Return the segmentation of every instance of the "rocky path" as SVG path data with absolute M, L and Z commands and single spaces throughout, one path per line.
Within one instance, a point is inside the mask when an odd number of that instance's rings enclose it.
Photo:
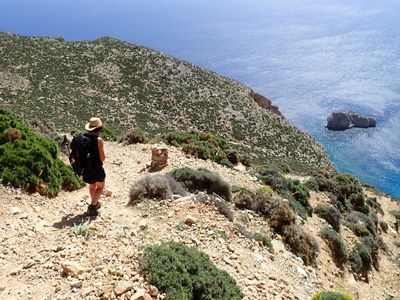
M 326 245 L 320 240 L 321 250 L 318 269 L 304 266 L 301 260 L 285 249 L 278 235 L 273 238 L 273 251 L 246 237 L 238 229 L 238 223 L 251 232 L 263 232 L 270 235 L 268 224 L 251 212 L 235 211 L 235 221 L 231 222 L 217 211 L 213 205 L 196 200 L 191 197 L 169 199 L 160 202 L 146 201 L 134 207 L 127 207 L 130 186 L 136 180 L 147 173 L 146 166 L 150 161 L 151 149 L 149 145 L 122 146 L 114 144 L 106 144 L 107 160 L 105 166 L 107 174 L 106 187 L 111 192 L 102 196 L 101 216 L 89 221 L 83 214 L 86 210 L 88 199 L 86 188 L 71 193 L 63 192 L 56 198 L 49 199 L 36 194 L 28 195 L 16 190 L 0 186 L 0 299 L 162 299 L 163 295 L 145 281 L 139 269 L 139 259 L 145 246 L 163 241 L 175 240 L 196 246 L 210 255 L 211 259 L 221 268 L 227 271 L 235 278 L 248 299 L 309 299 L 313 293 L 322 289 L 333 288 L 351 292 L 360 299 L 383 299 L 388 295 L 400 298 L 398 287 L 400 269 L 394 270 L 388 256 L 382 259 L 382 273 L 373 273 L 370 285 L 355 282 L 348 273 L 333 266 Z M 163 172 L 182 166 L 203 167 L 216 171 L 232 184 L 255 188 L 259 186 L 252 176 L 244 171 L 228 169 L 208 161 L 202 161 L 187 157 L 175 148 L 169 147 L 170 164 Z M 79 224 L 90 221 L 88 236 L 76 236 L 73 232 L 74 224 Z M 324 221 L 314 216 L 305 225 L 309 231 L 316 234 Z M 398 239 L 397 233 L 389 232 L 389 239 Z M 389 210 L 397 205 L 387 201 Z

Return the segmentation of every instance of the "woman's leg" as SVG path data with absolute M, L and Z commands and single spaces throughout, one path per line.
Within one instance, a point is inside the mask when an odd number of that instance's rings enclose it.
M 105 181 L 101 182 L 97 182 L 89 185 L 89 191 L 91 199 L 91 205 L 96 206 L 98 203 L 98 201 L 104 189 L 105 183 Z

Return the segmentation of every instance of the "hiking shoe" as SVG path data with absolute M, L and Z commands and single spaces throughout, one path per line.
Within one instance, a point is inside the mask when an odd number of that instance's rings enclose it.
M 86 213 L 89 216 L 98 216 L 99 212 L 98 214 L 99 203 L 98 205 L 89 205 Z

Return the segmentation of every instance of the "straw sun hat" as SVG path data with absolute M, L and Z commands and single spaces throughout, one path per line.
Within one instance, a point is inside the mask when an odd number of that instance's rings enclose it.
M 92 117 L 88 123 L 86 123 L 85 127 L 86 131 L 92 131 L 99 128 L 102 128 L 103 126 L 101 119 L 96 117 Z

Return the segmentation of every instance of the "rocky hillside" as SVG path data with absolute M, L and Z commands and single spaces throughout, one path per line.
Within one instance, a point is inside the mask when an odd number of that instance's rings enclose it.
M 88 219 L 83 215 L 88 202 L 88 193 L 86 188 L 71 192 L 62 192 L 55 198 L 51 199 L 35 194 L 26 194 L 17 189 L 0 186 L 0 299 L 130 299 L 135 300 L 163 299 L 164 295 L 147 282 L 139 267 L 139 260 L 145 246 L 172 240 L 195 246 L 208 254 L 214 263 L 233 277 L 248 300 L 308 300 L 318 291 L 330 289 L 347 292 L 359 300 L 375 300 L 400 299 L 399 233 L 395 231 L 395 217 L 388 212 L 400 210 L 398 203 L 383 195 L 374 195 L 372 191 L 365 191 L 370 196 L 375 196 L 383 211 L 378 218 L 388 224 L 386 231 L 379 233 L 387 247 L 386 251 L 380 250 L 380 271 L 373 269 L 369 272 L 369 283 L 356 279 L 347 266 L 339 268 L 335 263 L 328 245 L 318 234 L 319 230 L 328 224 L 315 214 L 302 223 L 299 218 L 296 223 L 317 239 L 320 249 L 314 266 L 305 266 L 301 258 L 288 251 L 280 235 L 271 230 L 268 220 L 249 210 L 238 210 L 230 204 L 235 220 L 229 220 L 211 204 L 200 200 L 204 194 L 168 198 L 161 201 L 145 201 L 135 206 L 127 207 L 131 184 L 147 174 L 146 167 L 151 157 L 151 145 L 143 144 L 124 146 L 114 143 L 106 143 L 107 159 L 105 163 L 107 192 L 101 199 L 101 216 L 90 222 L 88 235 L 85 237 L 73 234 L 74 224 L 83 224 Z M 209 161 L 197 160 L 187 156 L 174 147 L 169 147 L 169 165 L 162 173 L 181 167 L 204 167 L 218 173 L 232 185 L 239 185 L 253 190 L 262 187 L 261 183 L 246 171 L 227 168 Z M 271 238 L 272 249 L 249 237 L 245 232 L 260 232 Z M 325 193 L 312 192 L 310 202 L 313 207 L 331 202 Z M 341 233 L 348 245 L 352 244 L 356 238 L 349 228 L 342 226 Z
M 293 170 L 306 171 L 312 169 L 333 169 L 322 146 L 310 137 L 297 129 L 281 116 L 277 107 L 273 106 L 269 100 L 255 93 L 248 86 L 153 50 L 110 38 L 103 38 L 89 42 L 66 42 L 61 38 L 31 38 L 4 33 L 0 33 L 0 106 L 8 108 L 28 120 L 38 119 L 54 123 L 59 130 L 64 131 L 82 128 L 82 124 L 93 115 L 101 117 L 109 128 L 113 128 L 121 133 L 133 127 L 138 127 L 144 131 L 152 134 L 173 129 L 197 129 L 210 131 L 226 138 L 253 156 L 259 162 L 268 163 L 285 161 Z

